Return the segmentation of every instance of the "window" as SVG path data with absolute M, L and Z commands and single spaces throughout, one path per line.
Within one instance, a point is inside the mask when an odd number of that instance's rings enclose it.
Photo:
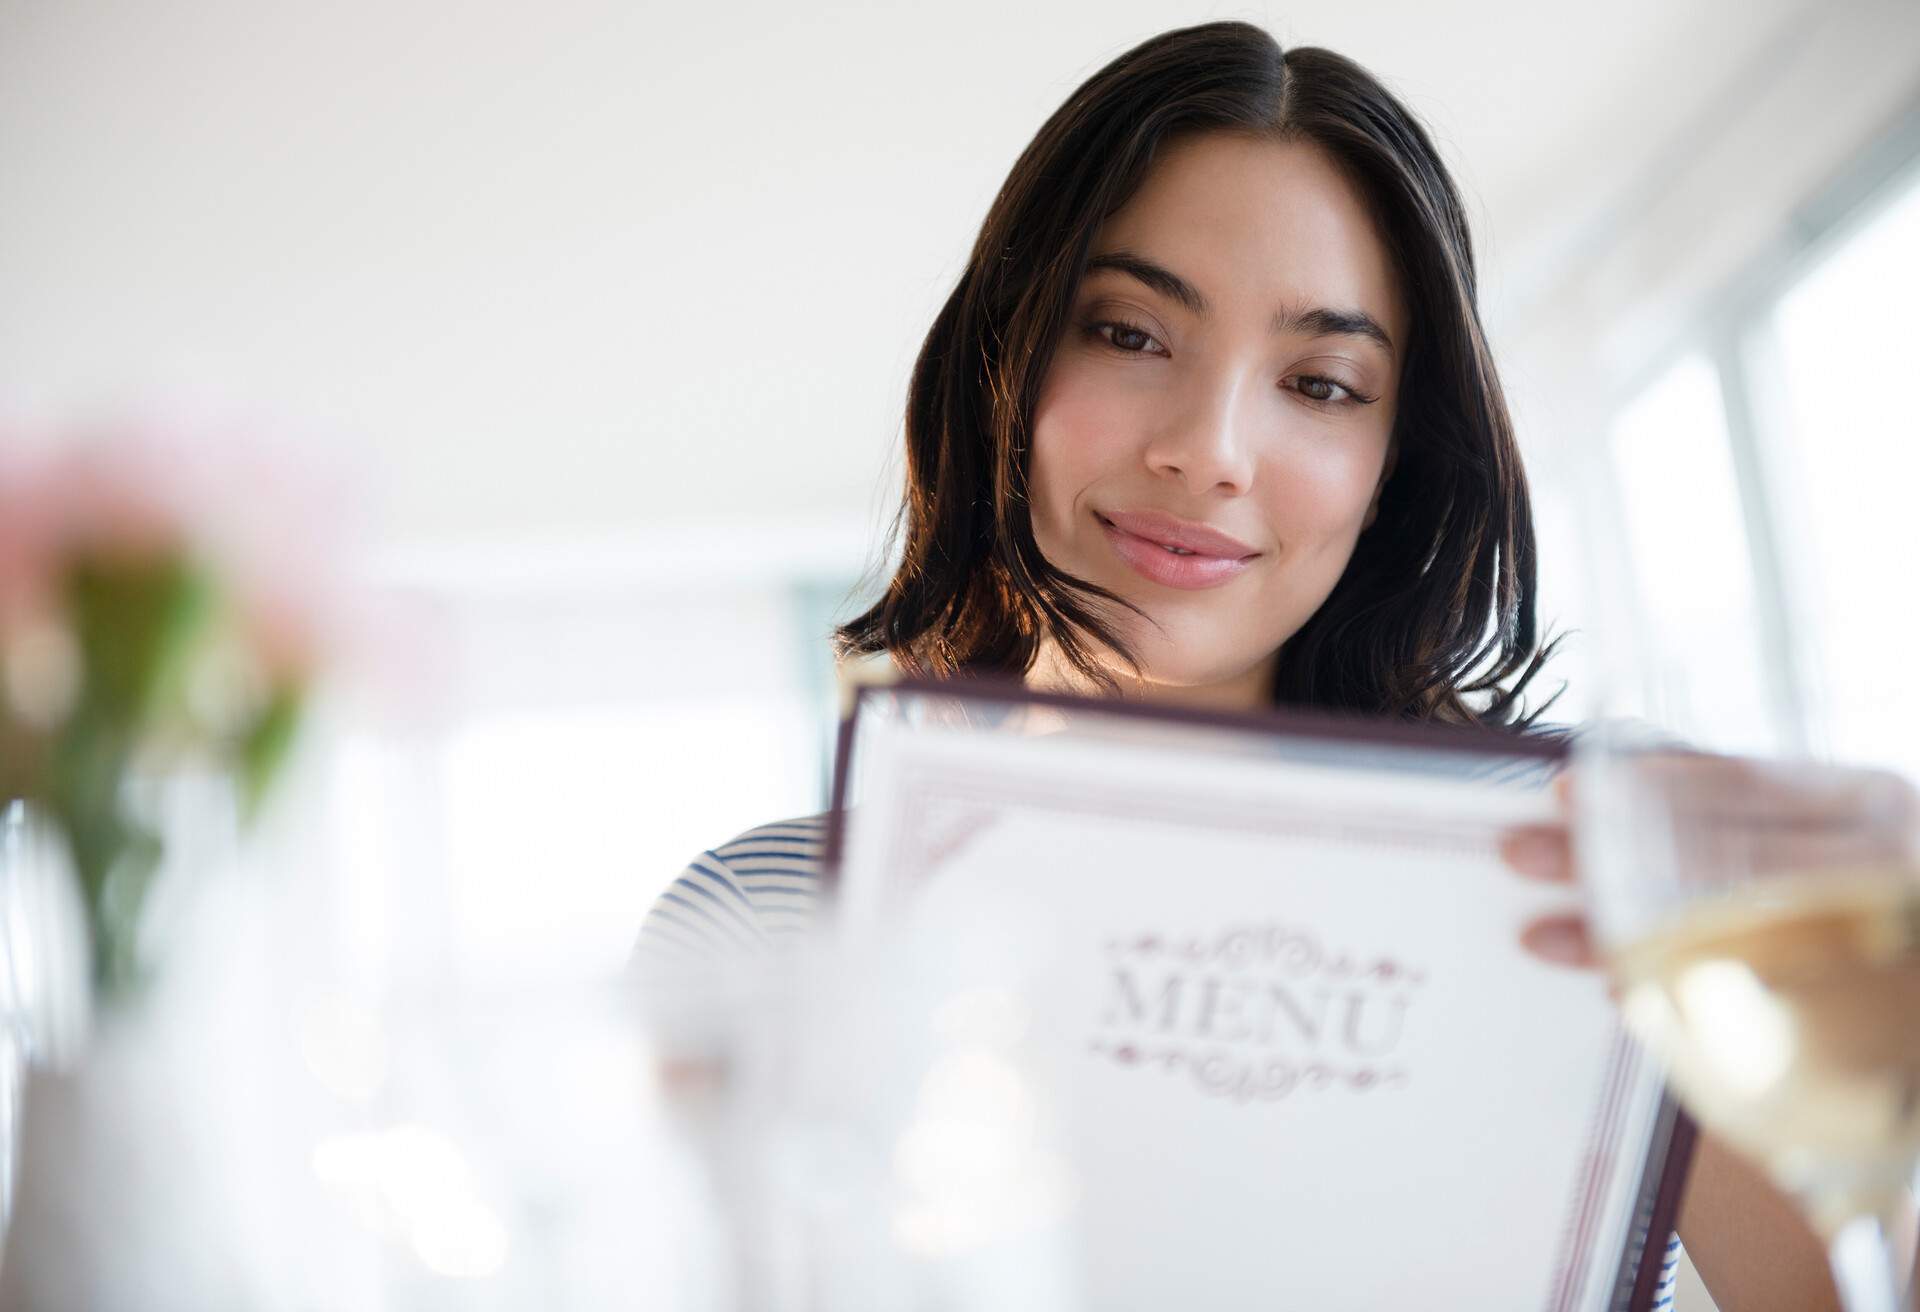
M 1920 301 L 1920 168 L 1910 166 L 1835 223 L 1775 261 L 1728 302 L 1738 308 L 1709 317 L 1694 350 L 1658 376 L 1618 413 L 1610 435 L 1610 466 L 1639 608 L 1641 659 L 1650 674 L 1642 708 L 1723 750 L 1757 750 L 1800 739 L 1847 760 L 1890 766 L 1920 781 L 1920 685 L 1913 655 L 1920 651 L 1919 558 L 1909 527 L 1920 507 L 1920 421 L 1908 396 L 1913 376 L 1911 307 Z
M 1669 369 L 1617 418 L 1610 438 L 1627 559 L 1635 580 L 1643 642 L 1634 654 L 1644 686 L 1614 689 L 1608 713 L 1645 713 L 1701 745 L 1731 751 L 1766 751 L 1773 739 L 1758 597 L 1719 377 L 1705 356 L 1691 355 Z
M 1920 504 L 1920 416 L 1915 410 L 1914 306 L 1920 303 L 1920 177 L 1909 176 L 1887 204 L 1786 288 L 1763 326 L 1753 360 L 1775 363 L 1785 414 L 1774 462 L 1792 495 L 1781 539 L 1796 587 L 1790 599 L 1804 633 L 1805 694 L 1837 755 L 1891 764 L 1920 779 L 1920 606 L 1920 552 L 1913 536 Z

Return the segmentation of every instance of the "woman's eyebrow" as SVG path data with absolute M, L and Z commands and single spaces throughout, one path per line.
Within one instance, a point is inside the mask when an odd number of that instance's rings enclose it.
M 1130 252 L 1122 250 L 1093 256 L 1088 262 L 1087 271 L 1111 270 L 1127 274 L 1154 290 L 1171 298 L 1196 315 L 1203 315 L 1209 312 L 1209 302 L 1201 293 L 1182 277 L 1161 265 Z
M 1395 348 L 1391 338 L 1379 321 L 1363 310 L 1313 307 L 1275 312 L 1272 323 L 1273 332 L 1311 336 L 1356 336 L 1371 340 L 1392 356 Z M 1087 264 L 1087 272 L 1107 270 L 1128 274 L 1151 289 L 1168 296 L 1190 312 L 1202 316 L 1211 308 L 1206 297 L 1186 279 L 1161 265 L 1127 250 L 1092 255 Z
M 1360 309 L 1338 310 L 1323 307 L 1312 307 L 1304 310 L 1276 312 L 1273 321 L 1273 331 L 1316 337 L 1331 336 L 1358 336 L 1375 342 L 1392 358 L 1394 346 L 1390 336 L 1374 317 Z

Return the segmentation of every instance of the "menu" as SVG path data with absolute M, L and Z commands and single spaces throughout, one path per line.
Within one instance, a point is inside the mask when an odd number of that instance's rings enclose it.
M 1566 753 L 1546 737 L 1285 713 L 1241 717 L 1052 695 L 989 683 L 950 681 L 859 688 L 842 731 L 828 857 L 834 933 L 843 944 L 914 945 L 908 959 L 991 958 L 963 975 L 1013 1019 L 1059 1167 L 1017 1197 L 1054 1196 L 1073 1298 L 1088 1308 L 1497 1306 L 1576 1310 L 1648 1306 L 1692 1140 L 1651 1059 L 1621 1033 L 1601 975 L 1545 964 L 1519 947 L 1519 927 L 1571 894 L 1519 880 L 1498 858 L 1504 829 L 1553 815 L 1548 788 Z M 929 1027 L 963 1002 L 924 986 Z M 938 1212 L 900 1219 L 951 1237 Z M 955 1094 L 963 1108 L 992 1103 L 996 1093 Z

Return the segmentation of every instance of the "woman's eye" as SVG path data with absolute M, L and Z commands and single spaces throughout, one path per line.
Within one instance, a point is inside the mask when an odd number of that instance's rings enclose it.
M 1161 346 L 1150 334 L 1132 325 L 1121 322 L 1103 321 L 1090 325 L 1093 332 L 1118 351 L 1134 354 L 1163 353 L 1165 348 L 1156 349 Z
M 1347 385 L 1328 377 L 1315 375 L 1303 375 L 1294 379 L 1294 389 L 1307 399 L 1316 403 L 1333 404 L 1352 402 L 1363 404 L 1369 403 L 1373 398 L 1363 396 Z

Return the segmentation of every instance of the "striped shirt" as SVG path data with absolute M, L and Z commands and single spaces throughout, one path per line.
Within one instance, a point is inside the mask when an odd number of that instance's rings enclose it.
M 1677 1233 L 1669 1237 L 1664 1256 L 1660 1276 L 1655 1288 L 1650 1306 L 1653 1312 L 1673 1312 L 1682 1246 Z
M 827 816 L 822 814 L 761 825 L 722 845 L 699 854 L 657 900 L 645 919 L 634 954 L 635 966 L 643 981 L 660 985 L 680 1012 L 699 1002 L 677 987 L 701 980 L 712 981 L 726 974 L 723 962 L 769 958 L 800 939 L 811 926 L 818 903 Z M 1669 1237 L 1652 1305 L 1654 1312 L 1672 1312 L 1681 1246 L 1676 1235 Z
M 827 816 L 823 814 L 758 826 L 724 845 L 701 853 L 659 897 L 643 923 L 635 955 L 640 967 L 704 967 L 717 955 L 757 954 L 798 939 L 811 926 L 817 902 Z

